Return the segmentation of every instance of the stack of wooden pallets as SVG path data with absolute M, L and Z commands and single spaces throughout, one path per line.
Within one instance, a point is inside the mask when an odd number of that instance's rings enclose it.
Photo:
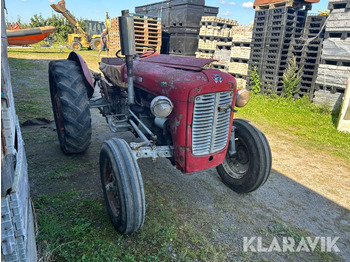
M 212 16 L 202 16 L 198 46 L 198 50 L 196 53 L 196 57 L 201 58 L 211 58 L 219 60 L 213 63 L 212 67 L 231 74 L 236 78 L 238 87 L 243 88 L 246 86 L 246 81 L 248 74 L 248 63 L 250 55 L 250 49 L 253 27 L 253 22 L 249 25 L 238 25 L 237 21 L 229 19 Z
M 110 54 L 111 56 L 115 56 L 116 52 L 121 49 L 120 37 L 119 30 L 119 26 L 118 17 L 114 17 L 116 18 L 111 18 L 111 29 L 109 33 L 109 48 Z
M 157 52 L 160 52 L 161 46 L 162 33 L 161 28 L 161 21 L 160 17 L 140 14 L 132 14 L 134 21 L 134 31 L 135 37 L 136 51 L 138 54 L 142 54 L 148 50 L 152 50 L 152 47 L 156 49 Z M 109 46 L 110 53 L 113 57 L 117 51 L 121 49 L 120 37 L 119 28 L 118 17 L 111 19 L 111 29 L 109 33 Z
M 135 41 L 137 54 L 141 54 L 151 49 L 150 47 L 155 48 L 157 52 L 160 52 L 162 35 L 161 26 L 161 18 L 157 16 L 153 16 L 140 14 L 132 14 L 134 21 Z

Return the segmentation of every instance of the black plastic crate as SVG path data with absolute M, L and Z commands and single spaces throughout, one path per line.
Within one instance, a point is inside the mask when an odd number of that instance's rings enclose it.
M 163 2 L 159 2 L 151 4 L 140 6 L 135 7 L 135 13 L 141 13 L 145 14 L 145 12 L 147 12 L 155 10 L 160 10 L 171 7 L 170 6 L 170 1 L 161 1 Z
M 251 51 L 252 54 L 262 54 L 263 52 L 264 51 L 260 48 L 252 48 Z
M 313 76 L 309 76 L 304 74 L 303 76 L 302 74 L 301 81 L 306 82 L 312 83 L 314 81 L 314 77 Z
M 269 14 L 269 10 L 259 10 L 255 11 L 255 18 L 259 18 L 262 17 L 267 18 Z
M 170 6 L 175 6 L 187 4 L 189 5 L 193 5 L 202 6 L 202 8 L 205 4 L 205 0 L 170 0 Z
M 263 48 L 264 46 L 262 42 L 260 43 L 253 43 L 251 46 L 251 48 L 257 48 L 255 49 L 259 48 Z
M 253 32 L 252 37 L 253 35 L 253 39 L 264 39 L 265 35 L 265 33 L 263 32 Z
M 260 28 L 264 28 L 266 25 L 267 24 L 266 21 L 256 21 L 254 24 L 254 28 L 258 28 L 256 27 Z
M 264 34 L 265 30 L 266 31 L 265 27 L 254 27 L 253 30 L 253 34 L 257 33 L 257 34 L 261 33 L 259 34 Z
M 170 35 L 171 34 L 194 34 L 199 35 L 200 27 L 170 27 L 168 31 Z
M 219 14 L 219 9 L 218 7 L 204 6 L 204 16 L 217 16 L 218 12 Z
M 170 16 L 170 7 L 166 7 L 162 7 L 158 9 L 154 8 L 152 8 L 148 7 L 153 5 L 149 5 L 149 6 L 146 6 L 135 7 L 135 13 L 141 14 L 145 14 L 155 16 L 161 17 L 161 22 L 162 28 L 165 28 L 170 27 L 170 20 L 169 22 Z M 166 2 L 161 2 L 164 3 L 164 6 Z
M 280 77 L 277 75 L 273 74 L 271 75 L 263 74 L 262 79 L 263 81 L 267 82 L 274 83 L 274 84 L 282 80 L 282 77 Z
M 284 39 L 279 36 L 274 36 L 276 37 L 266 37 L 264 43 L 265 41 L 265 45 L 267 44 L 282 43 L 283 40 Z
M 169 54 L 169 50 L 170 38 L 170 34 L 166 32 L 163 29 L 162 34 L 162 41 L 161 50 L 161 54 Z
M 170 35 L 169 44 L 169 54 L 180 55 L 184 55 L 195 56 L 195 52 L 197 51 L 198 47 L 198 35 L 196 34 L 183 34 L 180 33 L 176 34 L 172 34 Z
M 303 74 L 307 76 L 317 76 L 316 72 L 317 73 L 316 67 L 313 68 L 315 69 L 307 69 L 303 68 Z
M 177 27 L 200 27 L 201 21 L 201 19 L 204 14 L 204 9 L 202 6 L 198 6 L 185 4 L 186 5 L 173 6 L 171 7 L 170 14 L 170 18 L 169 20 L 170 26 Z

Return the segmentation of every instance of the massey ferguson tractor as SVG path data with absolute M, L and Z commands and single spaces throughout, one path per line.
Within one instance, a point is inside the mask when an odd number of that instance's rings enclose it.
M 97 108 L 105 118 L 112 132 L 131 132 L 138 138 L 137 142 L 128 143 L 124 140 L 116 137 L 105 141 L 102 145 L 99 159 L 101 182 L 108 212 L 115 228 L 122 234 L 135 232 L 143 225 L 145 216 L 145 197 L 142 177 L 137 161 L 141 158 L 150 158 L 154 160 L 161 157 L 169 159 L 172 164 L 184 174 L 215 167 L 223 182 L 236 193 L 246 193 L 256 190 L 265 183 L 269 176 L 271 168 L 271 153 L 268 141 L 262 132 L 245 120 L 241 119 L 234 119 L 235 108 L 245 106 L 249 99 L 248 91 L 238 90 L 233 76 L 215 69 L 210 69 L 210 64 L 215 60 L 157 54 L 152 52 L 136 56 L 133 28 L 133 19 L 125 9 L 119 19 L 123 58 L 117 53 L 117 57 L 101 59 L 100 68 L 103 74 L 90 72 L 84 60 L 75 52 L 70 53 L 68 59 L 51 61 L 49 65 L 49 79 L 52 104 L 60 147 L 65 154 L 72 154 L 84 152 L 90 144 L 92 130 L 90 108 Z M 93 97 L 94 90 L 99 88 L 101 95 Z

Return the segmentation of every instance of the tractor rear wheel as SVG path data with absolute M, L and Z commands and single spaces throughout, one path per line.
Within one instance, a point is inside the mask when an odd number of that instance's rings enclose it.
M 49 63 L 49 79 L 51 99 L 58 137 L 61 148 L 65 154 L 78 153 L 84 152 L 89 146 L 91 139 L 91 117 L 89 107 L 89 101 L 82 71 L 75 61 L 67 60 L 56 60 Z
M 122 234 L 126 234 L 135 232 L 143 225 L 145 216 L 145 199 L 142 179 L 138 164 L 129 146 L 125 140 L 113 138 L 104 142 L 101 148 L 100 157 L 100 170 L 101 182 L 108 213 L 115 228 Z
M 80 51 L 82 46 L 80 42 L 76 41 L 73 41 L 70 47 L 73 51 Z
M 100 50 L 101 46 L 101 43 L 99 38 L 95 38 L 91 40 L 90 45 L 91 49 L 96 51 Z
M 227 153 L 224 162 L 217 167 L 217 171 L 225 184 L 234 191 L 238 193 L 246 193 L 254 191 L 264 184 L 268 178 L 270 173 L 272 160 L 270 147 L 265 135 L 247 121 L 242 119 L 234 119 L 233 123 L 235 140 L 236 155 L 231 156 Z

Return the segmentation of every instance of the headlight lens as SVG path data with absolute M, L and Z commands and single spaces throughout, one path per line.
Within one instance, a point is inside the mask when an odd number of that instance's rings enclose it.
M 239 89 L 237 92 L 236 103 L 234 104 L 238 107 L 244 107 L 249 102 L 250 96 L 249 91 L 245 89 Z
M 156 96 L 151 102 L 150 108 L 153 115 L 160 118 L 164 118 L 168 116 L 169 116 L 172 111 L 173 107 L 173 105 L 170 99 L 164 96 Z

